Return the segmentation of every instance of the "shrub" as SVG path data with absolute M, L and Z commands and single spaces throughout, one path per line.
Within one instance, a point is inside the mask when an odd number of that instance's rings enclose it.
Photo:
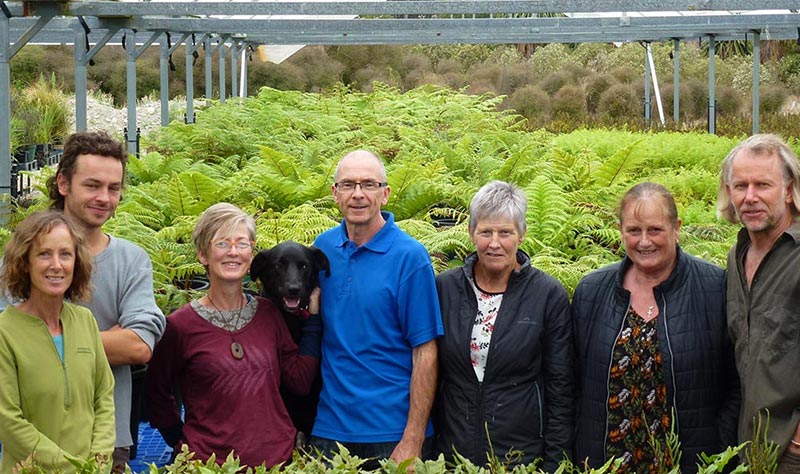
M 419 53 L 412 53 L 404 56 L 399 62 L 396 68 L 397 72 L 404 78 L 410 74 L 415 72 L 418 73 L 432 72 L 433 68 L 432 61 L 426 55 Z
M 521 62 L 523 63 L 503 65 L 500 69 L 496 82 L 497 89 L 498 93 L 505 95 L 509 95 L 521 87 L 531 84 L 535 81 L 535 74 L 532 66 L 526 62 Z
M 440 74 L 457 73 L 464 73 L 464 67 L 461 62 L 455 59 L 449 58 L 443 58 L 434 66 L 434 71 Z
M 643 81 L 644 75 L 635 68 L 627 66 L 619 66 L 609 70 L 608 73 L 618 81 L 622 83 L 634 83 L 638 81 Z
M 262 87 L 269 87 L 281 90 L 306 90 L 307 86 L 307 81 L 304 72 L 300 67 L 288 62 L 284 62 L 280 64 L 255 62 L 249 69 L 249 89 L 256 90 Z
M 766 85 L 760 89 L 760 110 L 762 114 L 775 114 L 779 113 L 783 105 L 786 101 L 788 97 L 788 91 L 783 85 Z
M 479 84 L 483 87 L 488 86 L 490 90 L 497 91 L 497 83 L 502 69 L 501 65 L 494 63 L 486 62 L 474 66 L 469 69 L 466 74 L 466 78 L 472 89 L 475 89 Z
M 681 89 L 681 107 L 685 112 L 688 119 L 706 119 L 708 112 L 708 84 L 696 79 L 687 79 L 689 80 L 683 81 L 688 92 L 688 96 L 683 96 L 683 86 Z
M 572 53 L 572 57 L 577 64 L 596 70 L 600 70 L 609 53 L 613 52 L 615 48 L 614 44 L 606 43 L 583 43 L 578 45 Z
M 305 80 L 305 91 L 317 92 L 331 87 L 342 80 L 345 67 L 342 63 L 328 55 L 324 47 L 320 46 L 306 46 L 289 58 L 288 62 L 301 70 Z
M 459 64 L 459 71 L 462 72 L 467 69 L 487 60 L 493 53 L 499 49 L 506 49 L 510 46 L 502 45 L 478 44 L 447 44 L 443 45 L 414 45 L 411 50 L 421 52 L 430 58 L 437 72 L 445 73 L 439 70 L 440 63 L 444 61 L 454 61 Z
M 374 82 L 381 82 L 396 87 L 401 87 L 401 81 L 399 75 L 388 66 L 369 65 L 355 72 L 352 76 L 352 83 L 353 87 L 364 92 L 372 92 Z
M 578 85 L 566 85 L 555 94 L 552 104 L 552 113 L 555 118 L 565 120 L 570 119 L 577 123 L 585 119 L 587 114 L 586 101 L 584 92 Z
M 717 110 L 718 115 L 731 116 L 735 116 L 741 114 L 744 103 L 744 99 L 742 95 L 730 86 L 722 85 L 716 86 Z
M 19 96 L 14 101 L 15 109 L 11 112 L 24 123 L 24 133 L 20 136 L 27 143 L 51 143 L 63 140 L 68 133 L 69 119 L 71 114 L 66 105 L 66 97 L 56 85 L 54 75 L 49 81 L 41 75 L 38 80 L 20 92 Z
M 634 118 L 637 114 L 639 110 L 639 101 L 633 89 L 630 85 L 622 84 L 614 84 L 601 94 L 597 109 L 597 112 L 601 117 L 615 121 Z
M 21 88 L 33 83 L 39 77 L 41 64 L 43 55 L 43 49 L 29 46 L 21 49 L 11 60 L 9 64 L 11 77 L 15 86 Z
M 404 89 L 409 90 L 425 85 L 434 85 L 442 87 L 451 87 L 448 77 L 429 71 L 413 71 L 407 75 L 403 81 Z
M 512 109 L 529 120 L 529 122 L 538 124 L 550 119 L 551 101 L 548 95 L 536 85 L 528 85 L 517 90 L 503 103 L 504 107 Z
M 574 82 L 570 74 L 564 71 L 558 71 L 548 75 L 539 83 L 539 87 L 549 95 L 552 96 L 563 87 L 568 84 L 573 84 Z
M 531 57 L 529 62 L 533 64 L 536 72 L 539 77 L 544 77 L 555 72 L 560 70 L 566 64 L 575 62 L 571 56 L 571 52 L 568 46 L 560 43 L 552 43 L 543 47 L 537 48 Z
M 601 94 L 607 90 L 610 86 L 616 82 L 615 78 L 609 74 L 604 73 L 600 74 L 592 75 L 587 78 L 584 88 L 586 99 L 586 104 L 587 110 L 591 113 L 595 113 L 598 105 Z

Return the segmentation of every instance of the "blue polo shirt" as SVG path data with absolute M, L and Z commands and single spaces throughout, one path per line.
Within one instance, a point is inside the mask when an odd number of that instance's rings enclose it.
M 348 238 L 344 220 L 340 225 L 321 234 L 314 243 L 329 259 L 331 270 L 329 278 L 320 273 L 321 311 L 324 326 L 321 370 L 323 385 L 313 435 L 342 442 L 367 443 L 400 441 L 407 422 L 412 364 L 412 349 L 442 335 L 443 331 L 433 269 L 428 252 L 420 243 L 398 228 L 391 213 L 381 212 L 387 222 L 370 241 L 357 248 Z M 428 421 L 427 436 L 433 435 L 432 424 Z

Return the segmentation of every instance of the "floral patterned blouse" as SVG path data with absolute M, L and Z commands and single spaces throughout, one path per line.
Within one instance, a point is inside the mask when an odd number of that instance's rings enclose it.
M 656 319 L 646 322 L 631 308 L 627 314 L 621 331 L 614 346 L 611 369 L 609 374 L 608 427 L 606 449 L 609 457 L 621 457 L 624 461 L 618 472 L 641 474 L 658 472 L 658 463 L 653 446 L 653 439 L 664 449 L 666 442 L 666 434 L 670 431 L 671 419 L 666 400 L 666 387 L 658 341 Z M 672 464 L 668 458 L 665 463 Z
M 476 284 L 473 277 L 469 277 L 468 279 L 476 295 L 478 307 L 477 314 L 474 323 L 470 344 L 470 358 L 477 378 L 479 382 L 483 381 L 489 348 L 492 334 L 494 330 L 496 317 L 502 301 L 503 293 L 488 293 L 480 289 Z

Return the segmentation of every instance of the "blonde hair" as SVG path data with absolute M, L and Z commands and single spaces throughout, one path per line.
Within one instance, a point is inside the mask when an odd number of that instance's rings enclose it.
M 197 223 L 194 231 L 192 237 L 196 250 L 207 256 L 211 243 L 212 239 L 218 236 L 224 236 L 232 234 L 243 223 L 246 227 L 251 241 L 256 241 L 256 231 L 255 220 L 249 215 L 233 204 L 223 202 L 215 204 L 206 209 L 201 215 Z

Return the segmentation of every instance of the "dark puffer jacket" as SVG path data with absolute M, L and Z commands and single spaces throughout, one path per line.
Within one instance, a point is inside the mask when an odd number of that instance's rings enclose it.
M 440 381 L 434 416 L 437 427 L 437 448 L 450 461 L 454 450 L 479 465 L 485 465 L 490 447 L 486 434 L 488 430 L 494 453 L 501 458 L 511 449 L 522 451 L 524 455 L 520 462 L 528 463 L 539 457 L 544 459 L 546 471 L 552 472 L 564 455 L 570 453 L 574 406 L 574 380 L 573 347 L 568 296 L 563 287 L 554 278 L 531 266 L 529 257 L 519 250 L 517 257 L 522 269 L 512 273 L 497 316 L 495 328 L 491 340 L 483 382 L 479 384 L 470 360 L 470 341 L 477 310 L 476 296 L 467 278 L 477 258 L 475 254 L 469 256 L 464 267 L 450 270 L 439 275 L 436 281 L 439 294 L 445 333 L 439 344 Z
M 678 247 L 676 266 L 669 278 L 653 290 L 659 308 L 658 325 L 658 338 L 667 387 L 668 407 L 674 408 L 677 414 L 676 425 L 683 452 L 681 463 L 682 472 L 695 472 L 698 453 L 718 453 L 728 446 L 736 444 L 736 431 L 741 396 L 733 349 L 726 325 L 725 272 L 719 267 L 684 253 Z M 622 261 L 592 272 L 583 279 L 575 291 L 572 306 L 578 369 L 578 387 L 579 393 L 576 432 L 575 461 L 588 459 L 590 467 L 599 467 L 606 459 L 608 381 L 613 346 L 617 338 L 630 303 L 630 293 L 622 287 L 623 278 L 632 263 L 627 257 Z

